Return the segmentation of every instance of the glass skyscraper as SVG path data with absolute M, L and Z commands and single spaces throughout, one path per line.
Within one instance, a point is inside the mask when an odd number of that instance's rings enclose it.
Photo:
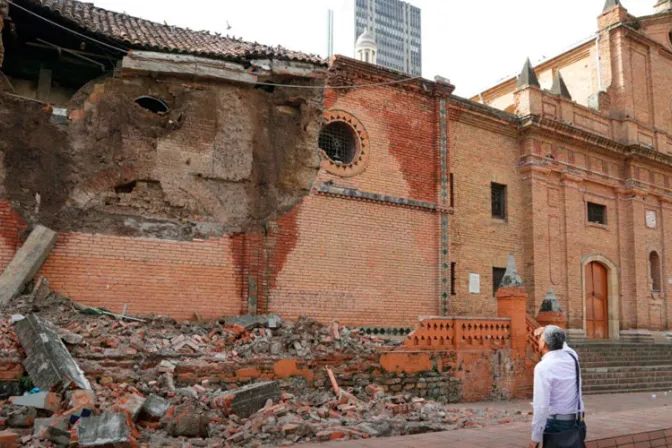
M 377 64 L 389 68 L 407 73 L 414 76 L 422 76 L 421 27 L 421 9 L 400 0 L 355 0 L 355 41 L 366 29 L 374 38 L 377 45 Z

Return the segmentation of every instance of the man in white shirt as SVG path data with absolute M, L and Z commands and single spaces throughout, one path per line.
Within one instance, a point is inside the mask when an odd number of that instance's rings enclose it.
M 551 433 L 559 433 L 573 428 L 579 412 L 583 415 L 584 408 L 581 394 L 577 393 L 576 378 L 576 366 L 574 358 L 578 361 L 578 354 L 567 345 L 565 331 L 556 326 L 546 326 L 536 330 L 535 334 L 539 339 L 540 348 L 544 354 L 534 371 L 534 393 L 533 404 L 534 412 L 530 448 L 537 448 L 542 441 L 544 432 Z

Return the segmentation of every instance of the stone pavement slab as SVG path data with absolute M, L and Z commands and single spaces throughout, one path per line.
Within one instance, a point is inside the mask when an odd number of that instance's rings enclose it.
M 589 396 L 585 398 L 587 410 L 588 441 L 599 440 L 654 431 L 672 429 L 672 393 L 656 393 L 656 399 L 652 399 L 652 393 L 644 394 L 624 394 Z M 526 447 L 530 439 L 530 423 L 512 423 L 476 429 L 468 429 L 411 436 L 369 439 L 364 440 L 333 442 L 303 445 L 302 448 L 428 448 L 438 447 L 465 448 L 503 448 Z M 496 403 L 482 403 L 463 406 L 474 410 L 483 407 L 505 409 L 513 411 L 524 409 L 532 410 L 528 400 Z

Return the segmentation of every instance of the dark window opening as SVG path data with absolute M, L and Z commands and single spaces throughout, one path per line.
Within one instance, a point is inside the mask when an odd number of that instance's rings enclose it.
M 495 295 L 501 284 L 506 271 L 506 268 L 501 268 L 494 267 L 492 268 L 493 288 L 493 296 Z
M 491 183 L 491 188 L 492 216 L 496 218 L 506 219 L 507 215 L 506 204 L 506 198 L 507 186 L 495 183 Z
M 656 251 L 650 252 L 649 261 L 649 265 L 651 281 L 651 287 L 652 291 L 657 292 L 661 292 L 661 266 L 660 259 Z
M 450 207 L 454 207 L 455 203 L 454 198 L 454 177 L 452 173 L 450 173 L 449 176 L 450 199 Z
M 154 113 L 160 114 L 167 113 L 169 110 L 168 106 L 162 101 L 156 98 L 149 96 L 141 96 L 134 101 L 141 107 Z
M 319 136 L 319 148 L 323 150 L 332 161 L 339 163 L 348 164 L 354 161 L 356 155 L 357 145 L 356 137 L 352 128 L 348 125 L 342 122 L 332 122 L 323 127 Z
M 137 184 L 137 181 L 132 181 L 132 182 L 115 186 L 115 193 L 118 194 L 127 194 L 132 193 L 135 188 Z
M 595 223 L 605 225 L 606 223 L 606 206 L 588 202 L 588 222 Z
M 450 292 L 452 296 L 456 296 L 456 264 L 457 263 L 453 262 L 450 265 Z

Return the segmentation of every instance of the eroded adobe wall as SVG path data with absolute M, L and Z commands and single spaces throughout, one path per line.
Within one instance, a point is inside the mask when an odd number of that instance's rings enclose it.
M 321 89 L 276 89 L 272 92 L 245 86 L 217 83 L 188 83 L 181 80 L 157 80 L 149 77 L 99 79 L 84 87 L 67 106 L 70 121 L 57 125 L 50 109 L 40 104 L 4 96 L 0 97 L 0 149 L 4 157 L 2 165 L 3 195 L 27 222 L 44 224 L 62 232 L 70 231 L 128 236 L 145 236 L 177 240 L 187 240 L 262 229 L 267 219 L 284 215 L 309 192 L 319 167 L 320 160 L 316 145 L 322 112 Z M 161 99 L 169 108 L 169 113 L 157 114 L 138 106 L 134 100 L 144 94 Z

